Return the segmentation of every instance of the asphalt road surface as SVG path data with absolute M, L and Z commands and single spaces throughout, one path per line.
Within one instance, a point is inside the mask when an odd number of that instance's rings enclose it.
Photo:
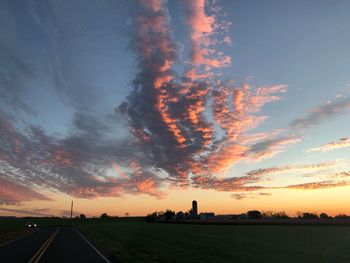
M 85 262 L 90 263 L 103 263 L 110 262 L 74 227 L 47 227 L 43 228 L 39 228 L 32 233 L 13 241 L 0 246 L 0 263 L 19 263 L 23 262 L 30 263 L 44 263 L 48 262 L 53 263 Z

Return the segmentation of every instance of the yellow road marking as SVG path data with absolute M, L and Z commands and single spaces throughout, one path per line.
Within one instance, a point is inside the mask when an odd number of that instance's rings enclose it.
M 29 263 L 37 263 L 45 252 L 52 241 L 57 234 L 59 230 L 59 228 L 57 228 L 57 229 L 45 242 L 34 255 L 28 262 Z

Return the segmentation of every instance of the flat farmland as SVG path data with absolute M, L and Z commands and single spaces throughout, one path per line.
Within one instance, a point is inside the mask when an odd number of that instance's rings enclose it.
M 67 225 L 69 222 L 69 220 L 60 218 L 0 218 L 0 245 L 6 242 L 32 232 L 36 229 L 26 229 L 24 226 L 26 222 L 31 222 L 36 223 L 39 227 L 46 226 L 52 226 Z
M 350 227 L 346 226 L 272 225 L 212 225 L 178 224 L 147 223 L 140 220 L 118 220 L 114 221 L 87 220 L 77 224 L 89 239 L 112 254 L 119 262 L 350 262 Z

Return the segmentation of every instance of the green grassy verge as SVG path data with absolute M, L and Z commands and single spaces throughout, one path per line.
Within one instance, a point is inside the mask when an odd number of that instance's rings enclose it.
M 226 226 L 214 225 L 194 225 L 147 223 L 137 220 L 130 221 L 124 220 L 105 221 L 87 220 L 79 225 L 80 229 L 91 239 L 111 253 L 122 262 L 350 262 L 350 227 L 330 226 L 241 226 L 230 225 Z

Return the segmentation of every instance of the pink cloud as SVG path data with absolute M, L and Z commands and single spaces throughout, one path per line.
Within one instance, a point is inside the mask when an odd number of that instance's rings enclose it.
M 15 182 L 10 181 L 4 178 L 0 178 L 0 204 L 5 204 L 9 205 L 13 204 L 17 204 L 28 201 L 37 200 L 42 200 L 49 201 L 52 199 L 42 194 L 31 188 Z

